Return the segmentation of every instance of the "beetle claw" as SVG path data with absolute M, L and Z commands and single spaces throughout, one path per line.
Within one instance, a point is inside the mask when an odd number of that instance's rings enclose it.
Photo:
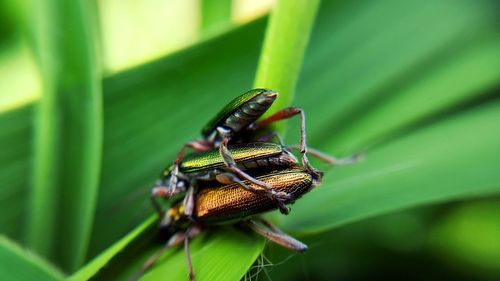
M 290 210 L 285 204 L 283 201 L 279 200 L 277 200 L 279 209 L 282 214 L 287 215 L 289 214 Z

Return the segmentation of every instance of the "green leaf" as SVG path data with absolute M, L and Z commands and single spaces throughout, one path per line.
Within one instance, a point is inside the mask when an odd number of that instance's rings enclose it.
M 0 280 L 13 280 L 22 281 L 37 280 L 44 281 L 63 280 L 63 275 L 44 260 L 29 252 L 23 249 L 3 236 L 0 236 Z
M 356 116 L 351 116 L 350 125 L 341 130 L 334 138 L 328 138 L 329 146 L 335 146 L 335 151 L 347 151 L 375 144 L 418 126 L 422 119 L 434 116 L 446 111 L 489 96 L 498 83 L 500 75 L 500 49 L 500 36 L 490 33 L 487 37 L 477 41 L 473 44 L 467 44 L 451 50 L 448 58 L 441 60 L 439 65 L 435 65 L 424 67 L 418 67 L 412 73 L 418 72 L 426 73 L 406 78 L 404 87 L 398 81 L 394 87 L 398 90 L 398 94 L 381 98 L 382 102 L 376 107 L 365 109 L 363 113 L 358 112 Z M 412 110 L 407 109 L 411 103 Z M 392 91 L 391 86 L 387 91 Z
M 89 15 L 93 12 L 89 1 L 71 1 L 45 0 L 29 6 L 33 14 L 31 27 L 35 37 L 35 48 L 39 58 L 41 74 L 43 79 L 43 94 L 37 109 L 35 130 L 33 187 L 28 218 L 27 244 L 37 252 L 54 260 L 66 270 L 70 271 L 75 269 L 83 263 L 87 251 L 95 209 L 100 169 L 102 142 L 102 118 L 101 75 L 93 38 L 93 22 Z
M 208 232 L 194 239 L 190 246 L 193 264 L 196 268 L 197 280 L 236 280 L 241 279 L 243 275 L 256 259 L 264 247 L 264 240 L 258 238 L 254 235 L 232 227 L 213 228 Z M 138 276 L 145 261 L 157 252 L 162 250 L 164 241 L 159 241 L 155 238 L 157 231 L 157 222 L 156 217 L 152 217 L 125 237 L 120 240 L 68 279 L 73 281 L 86 280 L 129 280 L 134 276 Z M 140 280 L 157 280 L 168 276 L 168 280 L 183 280 L 187 278 L 187 267 L 183 247 L 180 245 L 168 251 L 158 260 L 155 267 L 144 274 Z M 218 259 L 204 259 L 209 254 L 214 254 L 221 257 Z M 220 276 L 221 269 L 225 274 Z
M 482 196 L 500 192 L 500 175 L 498 171 L 500 160 L 497 156 L 500 152 L 500 131 L 491 129 L 497 125 L 500 115 L 500 101 L 486 105 L 479 106 L 435 124 L 427 126 L 399 139 L 367 152 L 365 161 L 355 165 L 333 169 L 326 177 L 323 184 L 294 205 L 292 214 L 282 220 L 283 226 L 288 230 L 307 233 L 324 231 L 347 223 L 390 212 L 396 211 L 421 205 Z
M 9 149 L 0 150 L 0 183 L 2 187 L 0 190 L 0 232 L 11 237 L 20 237 L 23 225 L 22 221 L 26 214 L 25 205 L 26 207 L 28 190 L 27 185 L 27 179 L 25 175 L 30 168 L 32 128 L 33 106 L 29 105 L 10 111 L 5 112 L 0 115 L 0 143 L 5 147 L 9 147 Z
M 222 231 L 213 231 L 196 238 L 190 245 L 192 252 L 191 256 L 197 280 L 240 280 L 260 254 L 264 246 L 264 240 L 258 238 L 254 235 L 237 230 L 233 228 L 229 228 Z M 171 251 L 163 257 L 163 263 L 160 259 L 159 265 L 144 276 L 141 280 L 161 280 L 167 276 L 171 280 L 185 280 L 188 276 L 185 256 L 183 251 Z
M 419 1 L 379 1 L 360 4 L 347 3 L 335 10 L 335 4 L 325 3 L 319 13 L 315 31 L 311 39 L 311 47 L 305 59 L 303 74 L 298 85 L 296 104 L 304 108 L 307 113 L 310 144 L 319 145 L 337 144 L 335 152 L 345 154 L 354 152 L 384 138 L 394 130 L 425 116 L 429 116 L 454 104 L 469 100 L 497 83 L 498 79 L 498 51 L 498 43 L 499 33 L 496 23 L 497 4 L 493 1 L 477 1 L 472 9 L 468 1 L 444 1 L 423 3 Z M 381 109 L 388 110 L 386 115 Z
M 149 234 L 153 232 L 157 232 L 157 225 L 156 216 L 150 218 L 127 235 L 118 241 L 105 251 L 70 277 L 69 280 L 74 281 L 82 281 L 101 276 L 103 274 L 102 271 L 106 269 L 111 263 L 113 258 L 116 258 L 122 252 L 134 244 L 144 244 L 144 241 L 151 241 L 153 236 Z M 111 265 L 116 266 L 117 262 Z M 136 266 L 136 270 L 141 268 Z M 96 275 L 101 271 L 100 275 Z
M 324 184 L 292 206 L 292 215 L 283 222 L 288 229 L 306 233 L 323 230 L 383 213 L 419 205 L 489 194 L 498 191 L 491 168 L 499 165 L 491 158 L 499 151 L 491 145 L 498 140 L 494 131 L 497 105 L 486 105 L 499 97 L 494 89 L 499 86 L 497 5 L 495 1 L 444 1 L 424 3 L 420 1 L 387 1 L 372 2 L 326 1 L 321 7 L 298 84 L 296 105 L 303 107 L 307 113 L 310 145 L 332 152 L 352 153 L 361 148 L 370 147 L 366 160 L 358 165 L 332 169 L 325 178 Z M 160 60 L 104 79 L 104 112 L 105 124 L 103 170 L 90 256 L 96 255 L 126 233 L 153 212 L 146 197 L 150 186 L 157 178 L 161 168 L 169 164 L 181 144 L 198 136 L 198 129 L 230 99 L 251 87 L 264 26 L 263 20 Z M 30 163 L 30 123 L 32 106 L 0 115 L 0 127 L 9 129 L 11 133 L 0 131 L 0 141 L 13 149 L 0 151 L 0 180 L 5 188 L 1 191 L 2 221 L 1 230 L 15 236 L 19 232 L 28 180 L 25 175 Z M 204 260 L 219 260 L 223 250 L 202 256 Z M 183 259 L 180 251 L 165 260 L 166 267 L 171 260 Z M 405 166 L 411 158 L 419 160 L 415 166 Z M 200 248 L 196 238 L 193 243 L 195 255 Z M 292 127 L 289 136 L 296 137 L 298 132 Z M 394 189 L 401 202 L 392 199 Z M 211 236 L 206 240 L 202 243 L 211 244 Z M 472 161 L 473 166 L 458 161 Z

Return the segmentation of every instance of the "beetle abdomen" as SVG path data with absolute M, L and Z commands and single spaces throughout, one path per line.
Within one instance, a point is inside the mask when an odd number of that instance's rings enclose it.
M 252 192 L 244 189 L 238 184 L 233 184 L 225 186 L 205 188 L 199 191 L 196 201 L 195 218 L 198 221 L 205 224 L 213 224 L 229 222 L 237 220 L 241 220 L 251 216 L 272 210 L 277 208 L 276 201 L 272 199 L 266 194 Z M 268 174 L 256 178 L 273 186 L 275 190 L 285 192 L 291 195 L 291 199 L 284 202 L 288 204 L 293 202 L 311 189 L 316 183 L 312 176 L 306 171 L 299 169 L 289 169 Z M 255 188 L 261 188 L 245 180 L 245 184 Z

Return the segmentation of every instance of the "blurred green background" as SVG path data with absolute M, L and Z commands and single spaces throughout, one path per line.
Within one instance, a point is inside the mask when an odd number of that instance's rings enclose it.
M 337 168 L 314 163 L 327 172 L 324 184 L 294 204 L 290 217 L 273 214 L 269 217 L 285 230 L 311 246 L 306 254 L 291 253 L 269 244 L 259 257 L 264 241 L 226 227 L 193 240 L 194 266 L 200 280 L 460 280 L 500 280 L 500 4 L 495 0 L 381 1 L 323 1 L 319 7 L 292 104 L 306 109 L 309 145 L 340 157 L 365 150 L 365 160 L 354 166 Z M 253 87 L 269 13 L 276 1 L 224 0 L 166 0 L 28 1 L 0 0 L 0 233 L 0 280 L 59 280 L 70 276 L 74 281 L 92 277 L 98 280 L 126 279 L 153 250 L 162 246 L 151 239 L 131 250 L 127 247 L 137 242 L 121 239 L 137 227 L 153 213 L 148 201 L 148 190 L 161 171 L 172 160 L 181 143 L 198 137 L 200 128 L 231 98 Z M 148 280 L 184 280 L 185 269 L 182 251 L 174 251 L 162 261 L 164 268 L 144 277 Z M 297 143 L 298 122 L 290 121 L 286 133 L 287 143 Z M 106 262 L 85 265 L 108 249 Z

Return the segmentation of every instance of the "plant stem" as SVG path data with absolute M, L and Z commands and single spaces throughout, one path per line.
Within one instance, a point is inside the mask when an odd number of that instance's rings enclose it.
M 35 50 L 38 56 L 43 84 L 43 94 L 36 117 L 34 174 L 33 179 L 33 187 L 28 218 L 27 244 L 37 252 L 52 259 L 66 271 L 71 271 L 79 267 L 84 261 L 92 225 L 98 188 L 102 143 L 102 102 L 100 65 L 97 58 L 94 31 L 95 22 L 90 18 L 96 14 L 89 2 L 84 0 L 67 1 L 63 0 L 41 0 L 33 2 L 31 9 L 32 15 L 30 25 L 35 40 Z
M 267 111 L 270 113 L 287 106 L 291 104 L 303 59 L 319 4 L 320 0 L 297 0 L 293 1 L 285 0 L 278 0 L 271 15 L 267 29 L 262 52 L 260 57 L 254 88 L 267 88 L 275 90 L 279 92 L 280 96 L 273 106 L 273 110 Z

